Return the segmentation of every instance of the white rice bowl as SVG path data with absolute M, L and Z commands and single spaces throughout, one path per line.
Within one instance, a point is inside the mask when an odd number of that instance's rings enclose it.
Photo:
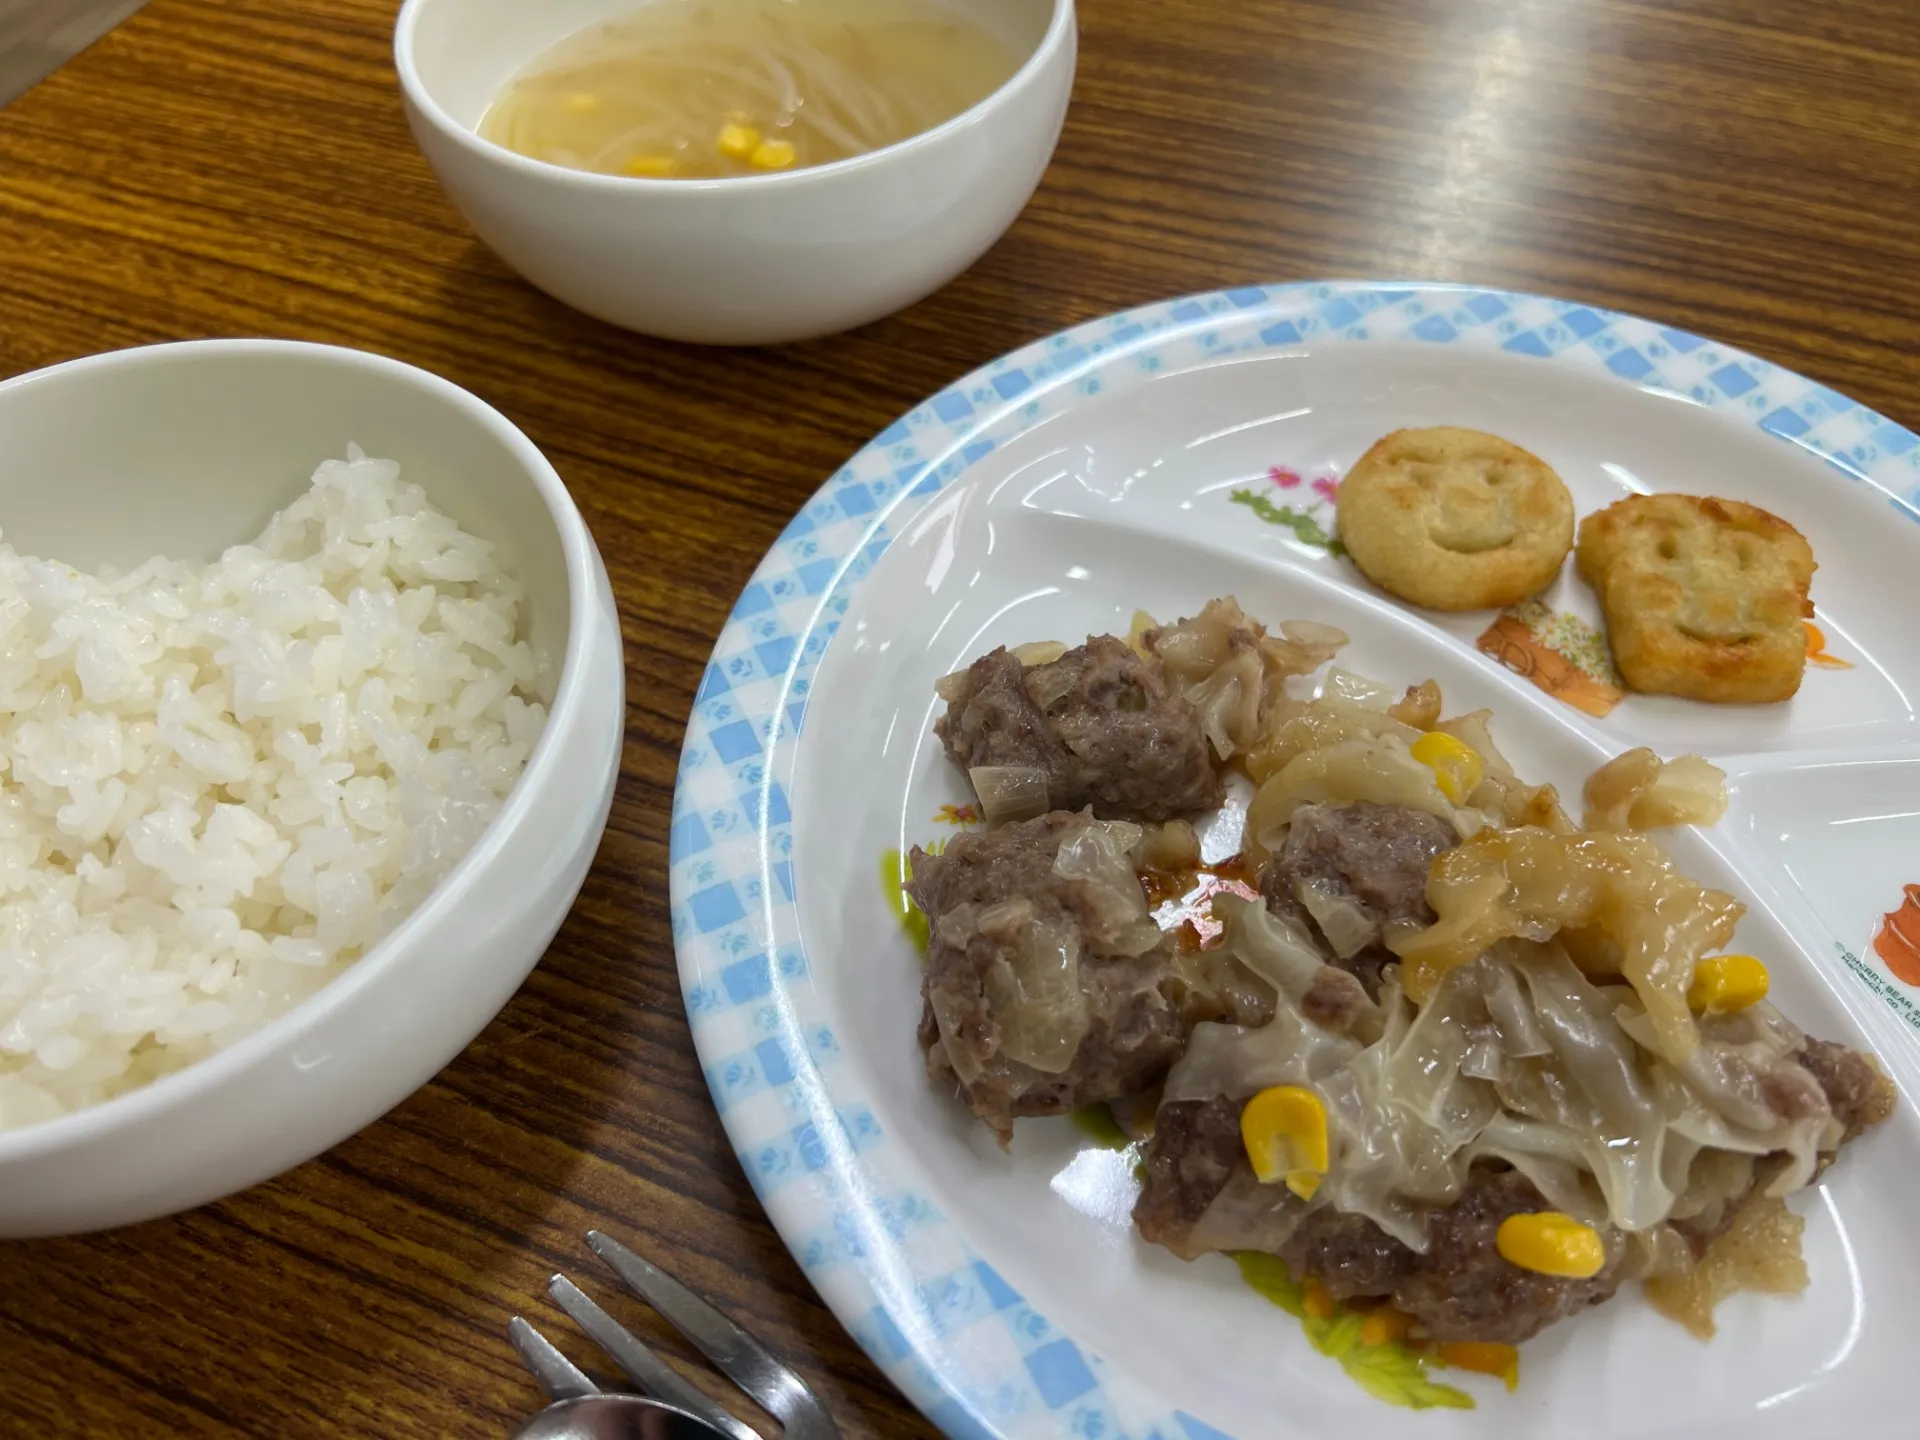
M 123 576 L 89 575 L 0 546 L 0 1132 L 97 1104 L 199 1060 L 274 1019 L 326 984 L 425 898 L 486 828 L 519 776 L 544 724 L 553 676 L 521 637 L 522 591 L 483 542 L 434 509 L 392 462 L 350 457 L 322 464 L 305 496 L 276 516 L 256 543 L 231 548 L 206 567 L 154 559 Z

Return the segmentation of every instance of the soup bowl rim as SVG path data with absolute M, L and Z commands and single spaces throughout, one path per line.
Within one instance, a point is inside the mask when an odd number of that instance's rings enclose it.
M 654 196 L 749 189 L 758 192 L 815 184 L 895 163 L 901 156 L 939 145 L 945 137 L 972 127 L 1021 91 L 1035 85 L 1076 31 L 1075 0 L 1049 0 L 1051 9 L 1046 30 L 1013 75 L 973 105 L 940 124 L 881 147 L 825 164 L 753 175 L 706 178 L 655 178 L 622 176 L 571 168 L 525 156 L 483 136 L 474 128 L 461 124 L 441 105 L 419 72 L 415 54 L 420 16 L 428 7 L 448 0 L 405 0 L 395 23 L 394 57 L 403 92 L 421 114 L 462 148 L 485 161 L 504 165 L 527 176 L 615 194 L 625 192 Z M 523 67 L 544 51 L 535 51 L 520 62 Z

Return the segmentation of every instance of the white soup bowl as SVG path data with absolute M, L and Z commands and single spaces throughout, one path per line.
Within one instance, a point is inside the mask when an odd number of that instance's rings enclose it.
M 1077 43 L 1073 0 L 967 0 L 966 10 L 1025 56 L 1024 64 L 1002 88 L 949 122 L 889 147 L 825 166 L 757 176 L 706 180 L 637 179 L 582 172 L 526 158 L 478 136 L 476 129 L 496 94 L 526 65 L 568 35 L 636 9 L 634 0 L 406 0 L 396 26 L 395 61 L 413 134 L 446 190 L 482 239 L 528 280 L 569 305 L 615 324 L 668 339 L 723 344 L 774 344 L 836 332 L 879 318 L 924 297 L 967 268 L 1011 225 L 1035 189 L 1058 140 L 1073 80 Z

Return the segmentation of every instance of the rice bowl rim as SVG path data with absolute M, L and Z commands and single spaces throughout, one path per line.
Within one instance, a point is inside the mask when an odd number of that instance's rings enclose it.
M 405 362 L 349 347 L 293 340 L 256 338 L 169 342 L 123 349 L 63 362 L 0 381 L 0 397 L 82 370 L 112 371 L 203 356 L 244 356 L 265 363 L 284 361 L 363 370 L 451 405 L 501 443 L 544 502 L 561 546 L 566 569 L 569 612 L 559 677 L 540 738 L 503 803 L 475 843 L 417 907 L 341 973 L 293 1007 L 231 1045 L 135 1089 L 76 1111 L 0 1134 L 0 1166 L 42 1155 L 154 1118 L 224 1084 L 287 1046 L 385 976 L 446 913 L 466 899 L 476 875 L 498 852 L 545 789 L 569 724 L 583 705 L 589 681 L 582 659 L 590 628 L 580 622 L 594 608 L 595 549 L 586 525 L 557 471 L 525 433 L 497 409 L 448 379 Z M 5 431 L 0 428 L 0 454 L 5 450 Z

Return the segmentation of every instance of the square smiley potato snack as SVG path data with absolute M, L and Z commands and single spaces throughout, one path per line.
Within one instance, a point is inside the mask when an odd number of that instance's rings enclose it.
M 1721 703 L 1768 703 L 1787 700 L 1798 690 L 1806 665 L 1805 619 L 1814 613 L 1808 593 L 1816 564 L 1810 545 L 1793 526 L 1759 507 L 1733 500 L 1662 494 L 1631 496 L 1585 518 L 1580 528 L 1576 564 L 1601 600 L 1615 663 L 1631 689 Z
M 1357 567 L 1380 588 L 1420 606 L 1449 612 L 1506 607 L 1534 595 L 1554 582 L 1574 541 L 1574 506 L 1565 483 L 1544 461 L 1499 437 L 1456 426 L 1397 431 L 1376 442 L 1345 476 L 1337 496 L 1339 536 Z

